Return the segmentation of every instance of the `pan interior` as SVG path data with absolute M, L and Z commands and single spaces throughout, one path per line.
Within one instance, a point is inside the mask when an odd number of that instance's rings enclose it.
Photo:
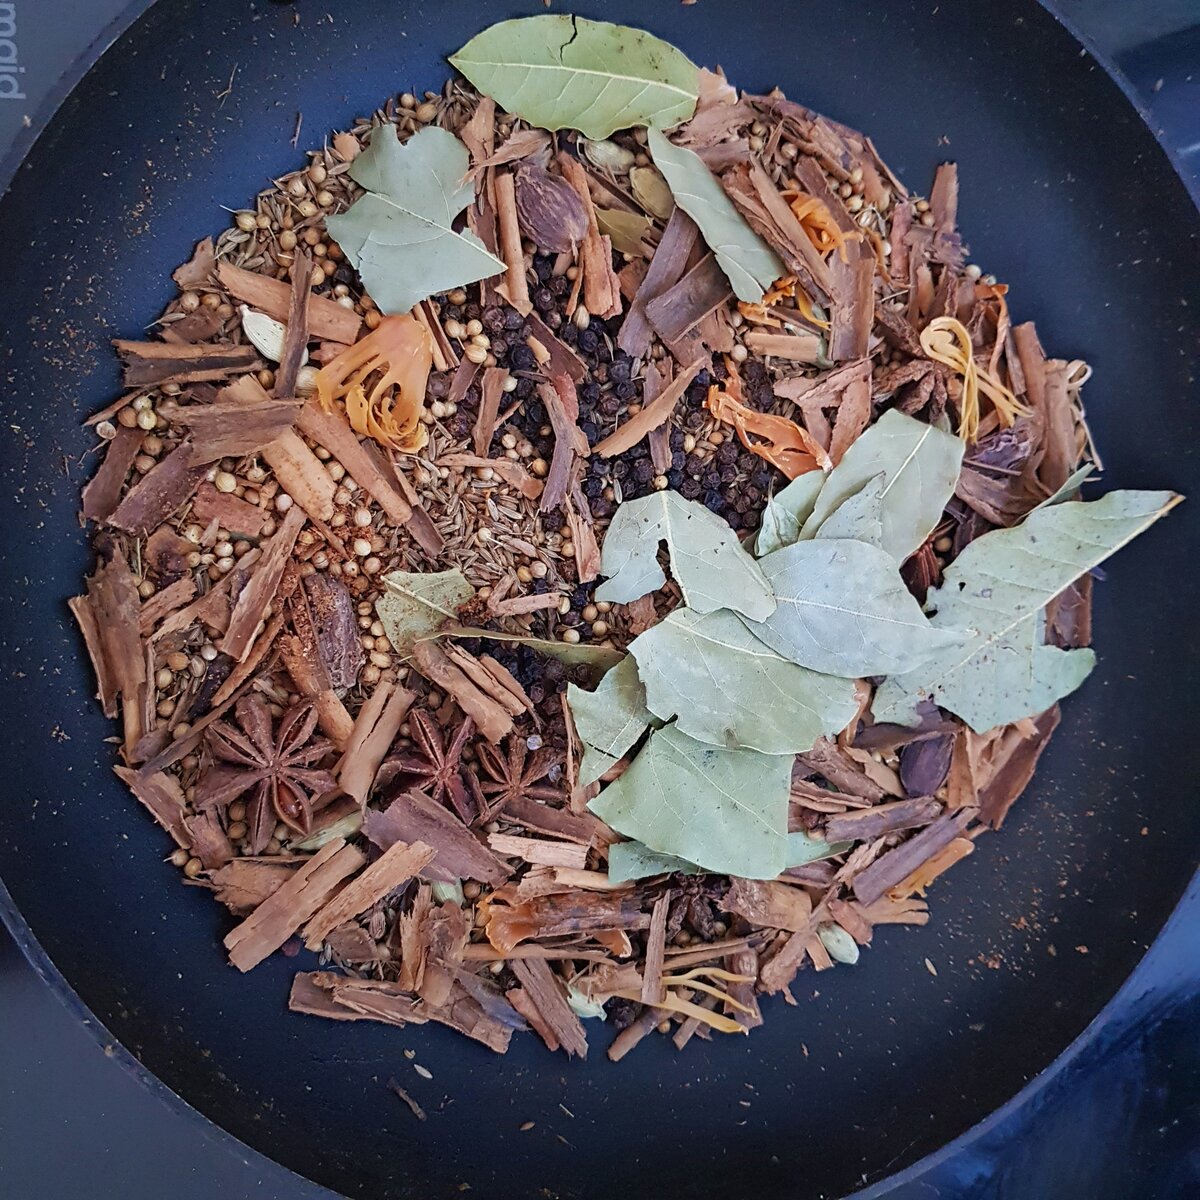
M 111 336 L 137 336 L 170 295 L 169 271 L 269 178 L 300 159 L 289 143 L 301 113 L 301 149 L 401 89 L 440 87 L 446 55 L 491 21 L 517 14 L 508 4 L 397 6 L 393 0 L 358 0 L 326 10 L 231 0 L 160 0 L 102 59 L 59 111 L 1 203 L 7 260 L 0 305 L 7 382 L 0 498 L 7 796 L 0 810 L 0 873 L 37 938 L 98 1018 L 174 1091 L 233 1134 L 294 1170 L 354 1196 L 432 1197 L 473 1194 L 831 1196 L 916 1160 L 979 1120 L 1052 1060 L 1112 995 L 1173 907 L 1193 869 L 1200 819 L 1181 747 L 1190 737 L 1189 663 L 1196 641 L 1193 505 L 1121 554 L 1096 596 L 1097 672 L 1067 709 L 1037 779 L 1003 830 L 933 890 L 928 929 L 883 931 L 858 968 L 798 977 L 795 1009 L 769 1002 L 766 1026 L 747 1039 L 695 1040 L 682 1057 L 654 1037 L 622 1064 L 568 1062 L 523 1037 L 503 1059 L 440 1028 L 402 1030 L 289 1016 L 284 1003 L 295 962 L 277 957 L 244 978 L 226 966 L 218 944 L 229 920 L 201 890 L 179 886 L 161 835 L 116 782 L 91 679 L 64 607 L 89 561 L 76 519 L 79 483 L 94 467 L 79 420 L 117 392 Z M 1050 353 L 1094 363 L 1087 408 L 1106 462 L 1105 485 L 1191 489 L 1196 481 L 1197 214 L 1153 139 L 1106 73 L 1037 5 L 829 0 L 818 10 L 780 0 L 681 7 L 675 0 L 588 0 L 577 12 L 646 26 L 749 89 L 773 86 L 872 135 L 887 162 L 920 191 L 944 157 L 960 162 L 962 226 L 975 260 L 1010 284 L 1015 317 L 1036 320 Z M 382 1086 L 394 1074 L 431 1115 L 420 1125 Z M 408 1049 L 434 1078 L 414 1076 Z

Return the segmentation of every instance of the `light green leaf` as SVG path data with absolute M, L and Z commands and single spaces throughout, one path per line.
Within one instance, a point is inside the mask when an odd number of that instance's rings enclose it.
M 848 539 L 863 542 L 882 548 L 883 528 L 882 524 L 883 498 L 888 477 L 880 472 L 857 492 L 841 503 L 821 525 L 816 534 L 817 539 Z
M 750 623 L 751 631 L 767 645 L 795 663 L 823 673 L 851 678 L 890 674 L 910 670 L 946 646 L 963 641 L 963 633 L 931 626 L 900 576 L 894 559 L 879 548 L 853 540 L 823 540 L 802 541 L 766 556 L 759 562 L 776 595 L 777 609 L 763 623 Z
M 668 129 L 693 115 L 699 92 L 699 69 L 678 49 L 642 30 L 565 14 L 546 14 L 496 23 L 473 38 L 449 61 L 483 93 L 493 98 L 502 108 L 545 130 L 578 129 L 591 139 L 604 139 L 617 130 L 648 124 Z
M 466 179 L 469 166 L 468 151 L 454 135 L 436 126 L 425 127 L 402 144 L 389 123 L 372 131 L 367 149 L 352 162 L 349 175 L 367 191 L 344 214 L 327 217 L 326 227 L 359 272 L 373 300 L 387 313 L 403 313 L 431 295 L 504 272 L 505 264 L 486 250 L 481 241 L 469 232 L 455 233 L 452 222 L 474 198 L 474 184 Z
M 473 597 L 476 591 L 457 567 L 443 572 L 433 573 L 414 573 L 398 571 L 382 577 L 384 592 L 376 602 L 376 611 L 395 652 L 405 658 L 411 655 L 414 644 L 436 633 L 445 622 L 457 620 L 457 609 Z
M 787 272 L 784 265 L 772 249 L 749 225 L 733 205 L 716 178 L 694 151 L 673 144 L 658 130 L 650 129 L 648 142 L 655 164 L 666 178 L 678 206 L 696 223 L 739 300 L 751 303 L 761 302 L 765 291 Z
M 730 749 L 748 748 L 771 754 L 795 754 L 809 750 L 820 736 L 841 731 L 858 711 L 854 681 L 818 674 L 782 658 L 758 640 L 734 614 L 724 610 L 702 615 L 686 608 L 675 610 L 628 646 L 645 686 L 647 707 L 663 721 L 676 717 L 676 727 L 697 740 Z
M 570 667 L 587 667 L 592 676 L 597 678 L 618 665 L 625 657 L 624 653 L 610 647 L 585 643 L 570 644 L 558 641 L 480 628 L 457 625 L 439 630 L 439 635 L 456 639 L 473 638 L 522 645 L 538 653 L 554 658 Z
M 659 491 L 621 505 L 607 530 L 602 549 L 601 572 L 609 578 L 595 593 L 596 600 L 626 604 L 660 588 L 667 581 L 656 558 L 660 541 L 667 543 L 672 572 L 689 606 L 702 613 L 728 607 L 753 619 L 763 619 L 773 611 L 776 604 L 761 569 L 740 544 L 731 527 L 701 504 L 687 501 L 674 491 Z
M 858 961 L 860 956 L 860 948 L 851 935 L 840 926 L 834 923 L 826 923 L 818 926 L 817 932 L 819 938 L 830 957 L 836 962 L 854 966 Z
M 847 841 L 830 843 L 800 830 L 788 833 L 788 842 L 786 867 L 798 867 L 843 853 L 851 848 L 854 843 Z
M 921 545 L 937 524 L 958 480 L 964 449 L 962 440 L 895 410 L 889 410 L 853 442 L 836 468 L 831 472 L 801 533 L 808 539 L 842 503 L 857 493 L 881 472 L 887 477 L 882 492 L 883 547 L 899 564 Z
M 684 859 L 710 871 L 752 878 L 776 878 L 786 863 L 788 802 L 792 762 L 787 756 L 762 754 L 751 750 L 724 750 L 696 741 L 669 725 L 652 733 L 648 742 L 621 777 L 588 804 L 592 811 L 618 832 L 641 841 L 650 849 Z
M 652 722 L 652 715 L 646 707 L 645 691 L 639 678 L 636 661 L 628 654 L 618 665 L 607 673 L 591 693 L 573 683 L 568 686 L 567 699 L 578 736 L 585 746 L 585 755 L 580 768 L 579 783 L 582 787 L 592 783 L 626 754 Z
M 884 681 L 877 693 L 872 707 L 876 722 L 916 723 L 916 705 L 926 696 L 958 715 L 978 732 L 1037 714 L 1080 685 L 1095 663 L 1091 650 L 1064 650 L 1043 644 L 1044 606 L 1074 581 L 1090 571 L 1168 512 L 1182 498 L 1169 492 L 1116 491 L 1095 502 L 1066 502 L 1031 513 L 1021 525 L 988 533 L 969 544 L 945 572 L 943 586 L 930 593 L 927 606 L 938 609 L 932 623 L 939 628 L 956 626 L 973 631 L 966 643 L 944 650 L 909 673 Z
M 695 874 L 700 873 L 700 868 L 686 860 L 653 851 L 639 841 L 625 841 L 612 844 L 609 848 L 608 876 L 611 883 L 621 883 L 662 874 L 672 873 Z
M 646 257 L 646 250 L 642 240 L 648 235 L 652 223 L 649 218 L 641 214 L 615 209 L 606 209 L 597 207 L 595 211 L 600 232 L 610 237 L 614 250 L 620 253 Z
M 1061 503 L 1071 497 L 1078 491 L 1082 483 L 1088 479 L 1095 469 L 1094 464 L 1088 463 L 1075 470 L 1061 486 L 1050 496 L 1035 507 L 1027 516 L 1042 509 Z
M 820 471 L 809 471 L 799 476 L 769 500 L 764 510 L 755 545 L 755 555 L 760 558 L 799 540 L 801 529 L 812 513 L 826 476 Z

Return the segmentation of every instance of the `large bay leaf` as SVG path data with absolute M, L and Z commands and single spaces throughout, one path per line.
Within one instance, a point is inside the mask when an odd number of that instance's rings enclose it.
M 802 537 L 811 538 L 837 507 L 859 492 L 881 472 L 884 476 L 881 513 L 884 548 L 899 564 L 918 548 L 934 529 L 955 489 L 965 448 L 959 438 L 894 410 L 890 410 L 856 439 L 829 476 L 802 530 Z
M 638 840 L 613 843 L 609 848 L 608 875 L 610 883 L 622 883 L 652 876 L 675 872 L 686 874 L 697 874 L 701 869 L 694 864 L 673 856 L 659 853 L 651 850 Z
M 470 162 L 465 146 L 452 134 L 434 125 L 424 128 L 401 144 L 392 125 L 385 124 L 372 131 L 367 149 L 353 160 L 349 175 L 367 191 L 344 214 L 327 217 L 326 226 L 363 279 L 371 298 L 387 313 L 404 313 L 430 295 L 496 275 L 506 269 L 503 261 L 493 256 L 473 234 L 452 229 L 453 221 L 474 198 L 474 184 L 466 178 Z
M 786 755 L 765 755 L 751 750 L 725 750 L 694 740 L 670 725 L 655 732 L 624 773 L 588 804 L 592 811 L 619 833 L 638 840 L 652 850 L 686 860 L 708 870 L 751 878 L 774 878 L 783 870 L 787 857 L 787 816 L 792 760 Z
M 376 602 L 376 611 L 395 652 L 403 657 L 409 657 L 416 642 L 434 635 L 445 622 L 457 620 L 457 608 L 473 597 L 476 591 L 457 567 L 446 571 L 434 573 L 416 573 L 397 571 L 382 577 L 384 592 Z
M 799 476 L 769 500 L 764 509 L 754 548 L 756 556 L 760 557 L 798 541 L 802 528 L 812 513 L 826 476 L 821 471 L 809 471 Z
M 669 184 L 677 205 L 695 222 L 738 298 L 749 303 L 761 303 L 765 291 L 787 272 L 781 260 L 770 247 L 749 225 L 734 206 L 717 179 L 694 151 L 673 144 L 658 130 L 650 129 L 648 143 L 655 163 Z
M 962 641 L 964 635 L 954 630 L 932 627 L 901 578 L 894 558 L 875 546 L 848 540 L 805 540 L 768 555 L 759 562 L 776 596 L 776 611 L 763 622 L 749 625 L 754 634 L 783 656 L 814 671 L 851 678 L 907 672 L 944 647 Z
M 482 92 L 531 125 L 548 130 L 577 129 L 593 140 L 604 139 L 617 130 L 646 125 L 668 128 L 692 116 L 699 94 L 699 70 L 680 50 L 642 30 L 565 14 L 545 14 L 495 23 L 472 39 L 449 60 Z
M 881 472 L 863 486 L 860 490 L 843 501 L 822 523 L 816 533 L 818 539 L 849 539 L 863 542 L 882 548 L 884 491 L 887 484 L 887 476 Z
M 701 504 L 687 501 L 674 491 L 658 491 L 621 505 L 607 530 L 602 549 L 601 572 L 609 578 L 595 592 L 596 600 L 626 604 L 660 588 L 666 580 L 657 558 L 659 542 L 667 544 L 672 573 L 690 607 L 702 613 L 728 607 L 756 621 L 770 615 L 776 605 L 762 571 L 740 543 L 728 524 Z
M 568 685 L 567 698 L 576 731 L 585 748 L 579 774 L 579 785 L 584 786 L 593 782 L 618 761 L 636 743 L 653 719 L 646 706 L 645 691 L 634 659 L 627 654 L 621 663 L 608 672 L 592 692 L 572 684 Z
M 884 681 L 876 694 L 872 709 L 876 722 L 917 723 L 916 706 L 927 697 L 963 718 L 977 733 L 1042 712 L 1082 683 L 1095 662 L 1091 649 L 1065 650 L 1044 644 L 1044 606 L 1073 582 L 1090 571 L 1168 512 L 1182 498 L 1169 492 L 1118 491 L 1092 502 L 1064 502 L 1031 513 L 1021 525 L 988 533 L 970 543 L 946 571 L 942 586 L 929 594 L 927 606 L 938 609 L 932 623 L 939 628 L 955 626 L 972 631 L 968 641 L 945 650 L 904 675 Z
M 760 642 L 732 612 L 722 610 L 704 615 L 681 607 L 634 640 L 628 647 L 645 687 L 647 707 L 662 720 L 676 719 L 676 728 L 698 740 L 727 748 L 748 748 L 771 754 L 794 754 L 809 751 L 819 737 L 842 730 L 857 712 L 855 681 L 818 674 L 785 659 Z

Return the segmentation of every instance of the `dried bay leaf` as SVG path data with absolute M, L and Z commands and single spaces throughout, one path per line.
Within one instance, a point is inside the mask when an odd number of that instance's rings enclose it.
M 653 718 L 646 705 L 646 695 L 634 659 L 627 654 L 620 664 L 607 673 L 594 690 L 590 692 L 573 684 L 568 685 L 567 698 L 576 732 L 586 748 L 579 775 L 580 787 L 592 783 L 629 751 L 649 726 Z
M 882 546 L 899 564 L 923 543 L 940 519 L 957 483 L 965 446 L 960 438 L 891 409 L 852 443 L 840 462 L 828 476 L 813 509 L 802 528 L 801 536 L 810 539 L 836 509 L 881 473 L 886 477 L 881 494 Z
M 806 472 L 793 480 L 780 492 L 769 500 L 762 514 L 761 523 L 754 545 L 755 556 L 760 557 L 798 541 L 801 529 L 812 513 L 826 477 L 820 472 Z
M 788 868 L 801 866 L 828 858 L 845 852 L 851 848 L 853 843 L 849 841 L 829 842 L 813 836 L 801 830 L 788 833 L 787 857 L 786 864 Z
M 638 840 L 613 843 L 609 848 L 608 867 L 608 878 L 611 883 L 622 883 L 668 873 L 695 874 L 700 872 L 700 868 L 686 860 L 651 850 Z
M 647 744 L 621 776 L 589 803 L 589 808 L 612 828 L 655 851 L 690 861 L 707 870 L 753 878 L 775 878 L 784 868 L 787 857 L 787 812 L 792 762 L 786 755 L 765 755 L 752 750 L 725 750 L 694 740 L 671 725 L 652 733 Z
M 1064 650 L 1044 644 L 1044 605 L 1171 510 L 1183 498 L 1170 492 L 1118 491 L 1092 502 L 1064 502 L 1032 513 L 1021 525 L 989 532 L 971 542 L 945 572 L 943 585 L 929 594 L 928 606 L 937 610 L 932 622 L 938 629 L 957 627 L 971 631 L 967 641 L 942 651 L 908 673 L 884 681 L 872 704 L 876 722 L 916 723 L 918 703 L 927 697 L 958 715 L 978 733 L 1040 713 L 1081 684 L 1095 664 L 1091 649 Z
M 595 593 L 596 600 L 627 604 L 663 586 L 667 579 L 657 561 L 658 543 L 666 541 L 672 573 L 689 607 L 703 613 L 726 607 L 758 621 L 772 614 L 776 605 L 764 573 L 740 544 L 731 527 L 701 504 L 689 502 L 674 491 L 661 491 L 621 504 L 607 531 L 602 551 L 601 572 L 609 578 Z
M 863 542 L 882 548 L 883 531 L 882 516 L 887 476 L 881 472 L 868 482 L 857 492 L 848 498 L 826 518 L 816 533 L 818 539 L 848 539 Z
M 577 129 L 593 140 L 604 139 L 619 129 L 648 125 L 668 128 L 692 116 L 699 94 L 699 69 L 677 49 L 645 31 L 565 14 L 546 14 L 496 23 L 472 39 L 449 60 L 481 92 L 530 124 L 546 130 Z
M 476 591 L 457 567 L 446 571 L 434 573 L 414 573 L 399 571 L 381 577 L 385 590 L 376 603 L 376 612 L 396 653 L 404 657 L 409 657 L 415 643 L 436 633 L 445 622 L 457 620 L 457 608 L 473 597 Z
M 425 127 L 401 144 L 390 124 L 373 129 L 366 150 L 353 161 L 349 174 L 366 192 L 344 214 L 327 217 L 326 226 L 360 274 L 372 298 L 385 313 L 404 313 L 431 295 L 505 272 L 505 262 L 491 254 L 473 233 L 453 231 L 453 221 L 474 200 L 474 184 L 466 178 L 470 162 L 466 148 L 454 135 L 436 126 Z
M 760 303 L 766 290 L 787 272 L 780 258 L 749 225 L 734 206 L 716 178 L 694 151 L 672 144 L 658 129 L 650 129 L 648 142 L 655 164 L 667 180 L 676 203 L 697 225 L 739 300 L 750 303 Z
M 759 563 L 776 596 L 777 608 L 764 622 L 749 624 L 752 632 L 774 650 L 794 662 L 825 674 L 854 678 L 908 671 L 948 646 L 962 642 L 965 635 L 954 629 L 933 627 L 902 580 L 894 560 L 881 549 L 858 541 L 829 539 L 802 541 L 764 557 Z
M 771 754 L 794 754 L 810 750 L 819 737 L 844 729 L 857 711 L 855 681 L 818 674 L 785 659 L 760 642 L 732 612 L 719 611 L 703 615 L 685 608 L 675 610 L 628 646 L 645 688 L 647 707 L 662 720 L 676 719 L 676 727 L 697 740 L 727 748 L 748 748 Z

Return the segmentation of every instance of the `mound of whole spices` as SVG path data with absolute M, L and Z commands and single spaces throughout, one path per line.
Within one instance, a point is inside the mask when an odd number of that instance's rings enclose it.
M 587 1054 L 586 1019 L 607 1021 L 614 1060 L 654 1028 L 671 1028 L 675 1044 L 761 1024 L 760 997 L 789 990 L 799 971 L 855 962 L 879 925 L 926 923 L 925 889 L 1006 818 L 1059 721 L 1057 702 L 1088 674 L 1093 569 L 1178 502 L 1170 493 L 1116 492 L 1091 503 L 1076 498 L 1096 460 L 1079 396 L 1088 366 L 1046 357 L 1033 325 L 1011 322 L 1006 287 L 971 263 L 957 225 L 957 170 L 943 163 L 926 199 L 908 193 L 864 136 L 776 93 L 748 96 L 646 33 L 556 14 L 486 29 L 451 60 L 463 74 L 438 95 L 402 96 L 312 153 L 173 274 L 178 289 L 148 341 L 117 341 L 126 390 L 92 422 L 107 451 L 82 497 L 97 556 L 84 593 L 72 601 L 107 714 L 122 721 L 120 777 L 175 842 L 174 863 L 230 909 L 229 960 L 246 971 L 296 937 L 320 958 L 295 978 L 290 1007 L 316 1016 L 448 1025 L 500 1052 L 521 1029 L 574 1056 Z

